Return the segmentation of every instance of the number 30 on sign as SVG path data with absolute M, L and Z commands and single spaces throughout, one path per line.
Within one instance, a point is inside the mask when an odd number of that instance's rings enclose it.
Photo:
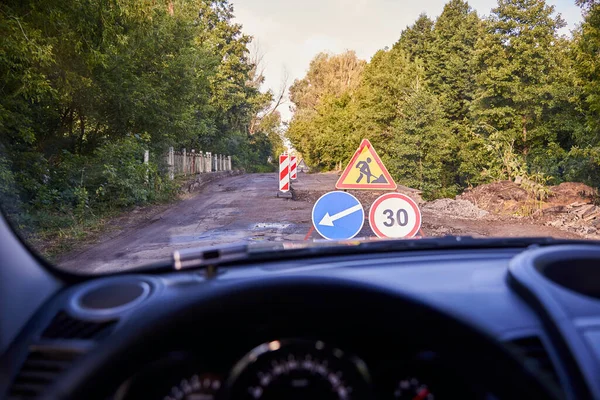
M 421 225 L 421 213 L 415 201 L 405 195 L 398 193 L 389 193 L 383 195 L 376 199 L 370 209 L 369 216 L 370 225 L 374 233 L 381 238 L 409 238 L 413 237 L 419 232 Z

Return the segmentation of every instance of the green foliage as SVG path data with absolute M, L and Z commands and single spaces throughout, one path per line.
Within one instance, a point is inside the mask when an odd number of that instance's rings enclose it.
M 310 64 L 306 77 L 301 80 L 296 80 L 290 88 L 290 98 L 296 107 L 296 111 L 300 113 L 309 110 L 314 110 L 318 105 L 323 97 L 330 95 L 338 96 L 348 91 L 352 91 L 358 86 L 362 72 L 366 64 L 365 61 L 358 59 L 354 51 L 348 51 L 339 55 L 331 56 L 325 53 L 320 53 L 314 57 Z
M 357 100 L 359 104 L 360 134 L 370 138 L 381 137 L 383 141 L 389 134 L 387 130 L 397 118 L 401 117 L 401 107 L 407 96 L 424 84 L 424 69 L 420 62 L 410 62 L 410 56 L 403 50 L 397 47 L 387 51 L 380 50 L 374 56 L 364 72 L 362 83 L 357 92 Z
M 457 183 L 460 187 L 471 187 L 489 182 L 493 179 L 489 172 L 490 169 L 495 170 L 498 164 L 496 161 L 495 155 L 486 138 L 474 132 L 468 127 L 464 127 L 458 133 L 459 149 L 456 155 L 456 159 L 459 165 L 457 171 L 458 172 Z
M 261 117 L 257 129 L 258 133 L 267 136 L 269 144 L 264 146 L 263 151 L 267 154 L 267 158 L 270 156 L 275 159 L 286 150 L 283 141 L 283 133 L 281 127 L 282 125 L 280 113 L 276 110 L 271 110 L 265 115 Z M 261 160 L 256 162 L 260 164 L 265 161 Z M 262 158 L 264 154 L 258 154 Z M 256 152 L 260 153 L 260 151 Z
M 258 132 L 251 136 L 247 144 L 241 140 L 241 144 L 235 154 L 237 155 L 234 159 L 235 165 L 241 165 L 247 172 L 263 172 L 267 171 L 271 172 L 275 172 L 275 166 L 268 164 L 268 157 L 270 156 L 274 158 L 273 145 L 269 136 L 263 132 Z
M 17 213 L 21 205 L 15 183 L 15 178 L 10 166 L 9 161 L 0 154 L 0 198 L 5 204 L 5 209 L 7 213 L 13 214 Z
M 296 111 L 286 134 L 296 148 L 301 151 L 311 166 L 318 170 L 326 170 L 347 162 L 362 138 L 370 139 L 397 181 L 422 190 L 426 198 L 452 196 L 464 188 L 500 179 L 518 180 L 530 193 L 536 202 L 544 199 L 547 185 L 573 179 L 599 186 L 600 110 L 600 5 L 595 1 L 580 0 L 586 20 L 573 38 L 559 36 L 558 31 L 565 23 L 544 0 L 500 0 L 488 18 L 481 19 L 464 0 L 450 0 L 435 21 L 423 14 L 410 26 L 406 28 L 392 48 L 378 51 L 353 80 L 358 85 L 345 88 L 331 71 L 330 62 L 337 57 L 321 54 L 315 57 L 305 78 L 294 83 L 291 92 Z
M 578 144 L 583 147 L 590 146 L 595 146 L 600 143 L 600 60 L 598 57 L 600 50 L 600 5 L 595 2 L 590 1 L 585 3 L 586 9 L 585 19 L 580 29 L 576 34 L 576 41 L 574 51 L 575 67 L 581 80 L 581 84 L 584 89 L 584 103 L 587 119 L 587 129 L 585 133 L 579 137 Z
M 475 89 L 475 77 L 471 63 L 474 56 L 476 43 L 482 32 L 482 22 L 465 0 L 452 0 L 446 4 L 442 13 L 436 21 L 432 31 L 432 40 L 429 46 L 429 51 L 425 54 L 426 72 L 430 87 L 433 93 L 437 95 L 448 119 L 454 122 L 467 123 L 470 118 L 470 112 L 469 108 L 473 98 Z
M 594 187 L 600 187 L 600 147 L 589 147 L 585 148 L 573 147 L 569 152 L 562 163 L 561 167 L 564 171 L 564 180 L 582 182 L 590 185 Z
M 412 26 L 410 26 L 403 30 L 400 39 L 393 46 L 393 50 L 401 50 L 410 57 L 411 60 L 419 59 L 424 60 L 428 58 L 433 40 L 433 33 L 434 23 L 427 15 L 423 13 L 418 18 Z
M 477 80 L 477 90 L 472 107 L 478 130 L 494 140 L 514 143 L 517 151 L 526 156 L 531 149 L 545 145 L 547 141 L 545 125 L 553 97 L 553 85 L 559 81 L 560 65 L 558 57 L 560 42 L 556 32 L 565 24 L 560 18 L 553 16 L 554 8 L 545 4 L 544 0 L 500 0 L 486 24 L 486 33 L 477 44 L 476 57 L 478 71 Z
M 94 192 L 93 202 L 107 206 L 120 208 L 152 201 L 156 192 L 156 186 L 161 185 L 160 178 L 156 173 L 156 168 L 152 165 L 145 166 L 142 157 L 145 145 L 131 138 L 126 138 L 118 142 L 109 143 L 97 149 L 90 167 L 94 169 L 87 171 L 90 189 Z M 87 172 L 82 169 L 82 184 L 85 178 L 84 174 Z M 76 195 L 76 206 L 80 200 Z
M 365 62 L 356 58 L 355 52 L 347 52 L 337 56 L 331 56 L 324 54 L 317 55 L 312 61 L 307 75 L 304 79 L 295 81 L 290 90 L 290 97 L 295 104 L 295 115 L 285 135 L 293 142 L 296 149 L 303 154 L 307 163 L 318 170 L 328 170 L 334 168 L 336 164 L 350 156 L 359 142 L 355 124 L 357 110 L 353 100 L 353 95 L 360 88 Z
M 568 154 L 568 152 L 557 143 L 553 142 L 544 147 L 531 152 L 528 158 L 529 160 L 529 171 L 534 174 L 541 174 L 547 177 L 547 182 L 553 184 L 558 184 L 566 179 L 563 173 L 564 169 L 563 163 Z
M 228 0 L 175 0 L 168 2 L 128 0 L 77 0 L 64 2 L 56 0 L 7 0 L 0 5 L 0 73 L 3 81 L 0 87 L 0 194 L 21 226 L 30 230 L 65 229 L 70 224 L 83 224 L 86 219 L 127 207 L 163 200 L 173 196 L 175 189 L 166 176 L 163 156 L 169 146 L 193 148 L 220 154 L 235 154 L 234 167 L 256 167 L 267 164 L 267 157 L 280 150 L 279 115 L 269 118 L 261 135 L 253 136 L 248 131 L 249 122 L 271 102 L 271 93 L 261 94 L 257 87 L 249 84 L 254 66 L 248 57 L 249 36 L 243 34 L 240 25 L 234 22 L 233 7 Z M 148 165 L 143 164 L 143 151 L 149 149 L 152 157 Z
M 437 99 L 427 89 L 417 88 L 407 96 L 402 107 L 402 118 L 396 119 L 391 132 L 391 140 L 385 148 L 388 160 L 387 165 L 390 171 L 399 183 L 422 190 L 424 198 L 428 199 L 457 194 L 457 189 L 454 185 L 454 171 L 447 166 L 456 147 L 443 115 L 442 109 Z
M 324 170 L 333 170 L 338 162 L 350 158 L 359 142 L 354 125 L 356 118 L 355 110 L 350 102 L 351 97 L 348 93 L 338 98 L 331 95 L 324 97 L 312 118 L 294 119 L 288 130 L 287 137 L 293 139 L 297 149 L 302 153 L 308 164 Z

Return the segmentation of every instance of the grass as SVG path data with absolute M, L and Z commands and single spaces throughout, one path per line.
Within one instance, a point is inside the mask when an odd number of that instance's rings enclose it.
M 110 223 L 121 217 L 125 216 L 136 208 L 167 204 L 180 199 L 181 190 L 163 194 L 154 201 L 124 208 L 106 207 L 86 210 L 83 216 L 76 216 L 74 209 L 66 207 L 62 210 L 48 211 L 44 210 L 27 212 L 21 209 L 7 216 L 16 230 L 25 241 L 42 256 L 52 262 L 56 262 L 59 258 L 76 249 L 98 240 L 100 235 L 114 228 Z M 173 182 L 174 187 L 182 188 L 196 176 L 176 176 Z
M 177 200 L 180 195 L 172 195 L 150 202 L 124 208 L 107 208 L 87 211 L 84 216 L 77 218 L 71 210 L 60 212 L 34 212 L 30 213 L 22 212 L 18 215 L 8 216 L 13 225 L 26 242 L 42 256 L 51 262 L 55 262 L 62 256 L 89 243 L 93 243 L 104 233 L 115 227 L 109 224 L 117 219 L 125 216 L 140 207 L 148 207 L 163 204 L 167 204 Z M 185 177 L 179 178 L 174 181 L 179 185 L 186 181 Z
M 131 208 L 119 210 L 115 209 L 106 210 L 101 213 L 90 214 L 79 220 L 73 216 L 62 213 L 29 215 L 27 217 L 38 229 L 25 228 L 22 226 L 17 227 L 23 237 L 41 256 L 54 263 L 59 257 L 88 242 L 107 230 L 108 222 L 126 213 L 131 211 Z

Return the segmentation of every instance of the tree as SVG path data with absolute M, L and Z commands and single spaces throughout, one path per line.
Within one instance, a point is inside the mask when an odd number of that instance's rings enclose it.
M 357 110 L 357 136 L 368 138 L 378 147 L 383 148 L 381 152 L 383 158 L 388 157 L 385 150 L 388 141 L 392 139 L 393 135 L 391 127 L 398 118 L 402 118 L 401 110 L 404 102 L 414 89 L 426 85 L 424 69 L 420 61 L 412 62 L 409 55 L 398 46 L 387 51 L 380 50 L 373 57 L 364 72 L 362 82 L 356 93 Z M 389 153 L 389 157 L 395 157 L 393 153 Z M 358 146 L 360 139 L 354 144 Z
M 426 14 L 421 13 L 415 23 L 402 31 L 400 38 L 393 46 L 394 50 L 400 49 L 410 56 L 408 57 L 412 60 L 418 58 L 425 62 L 428 60 L 431 45 L 433 38 L 433 31 L 434 23 Z
M 357 117 L 356 105 L 349 91 L 339 96 L 331 95 L 324 96 L 317 107 L 315 114 L 310 118 L 294 118 L 290 124 L 287 134 L 295 148 L 300 151 L 311 166 L 326 170 L 332 170 L 339 162 L 349 160 L 356 148 L 358 140 L 356 121 Z
M 482 32 L 482 24 L 476 12 L 463 0 L 452 0 L 446 4 L 442 13 L 436 20 L 432 33 L 432 39 L 426 66 L 427 77 L 431 91 L 439 97 L 447 118 L 451 121 L 463 123 L 471 118 L 469 111 L 475 89 L 475 76 L 474 69 L 471 63 L 475 50 L 475 46 Z
M 600 47 L 600 4 L 595 0 L 578 0 L 585 11 L 585 22 L 572 40 L 557 34 L 565 24 L 543 0 L 500 0 L 490 17 L 482 21 L 465 0 L 450 0 L 435 23 L 423 13 L 413 25 L 406 28 L 392 48 L 378 51 L 364 67 L 356 87 L 339 86 L 340 80 L 328 72 L 329 56 L 322 54 L 316 57 L 307 76 L 293 85 L 291 93 L 297 109 L 286 134 L 313 165 L 326 169 L 332 168 L 341 161 L 346 162 L 362 138 L 370 139 L 397 181 L 422 189 L 427 198 L 454 195 L 462 188 L 498 179 L 510 179 L 520 176 L 544 183 L 558 183 L 566 179 L 577 179 L 596 184 L 600 181 L 600 72 L 598 54 Z
M 574 52 L 575 66 L 584 90 L 584 99 L 586 107 L 588 128 L 587 134 L 579 138 L 578 143 L 583 146 L 594 146 L 600 144 L 600 61 L 598 57 L 600 50 L 600 6 L 595 1 L 581 2 L 586 8 L 584 22 L 575 37 L 576 43 Z
M 0 7 L 0 45 L 2 49 L 0 56 L 0 70 L 3 76 L 0 88 L 0 137 L 4 138 L 5 145 L 9 142 L 25 147 L 30 146 L 37 140 L 37 133 L 41 128 L 39 121 L 35 116 L 37 107 L 52 100 L 54 91 L 40 67 L 47 68 L 55 62 L 52 52 L 52 47 L 45 41 L 41 30 L 31 27 L 29 23 L 21 19 L 18 11 L 13 8 L 11 4 L 3 3 Z
M 153 1 L 121 0 L 27 1 L 7 0 L 0 5 L 0 73 L 3 77 L 0 96 L 0 176 L 17 188 L 26 213 L 39 213 L 40 221 L 55 212 L 62 221 L 80 220 L 83 211 L 125 206 L 147 202 L 174 193 L 172 186 L 164 181 L 165 173 L 163 152 L 169 145 L 219 153 L 237 153 L 236 167 L 267 165 L 267 158 L 256 154 L 271 153 L 278 142 L 274 126 L 279 117 L 273 113 L 260 138 L 252 139 L 247 130 L 252 118 L 271 101 L 271 93 L 261 93 L 251 82 L 253 65 L 247 54 L 250 39 L 234 21 L 233 8 L 228 0 L 193 0 Z M 151 149 L 150 165 L 144 166 L 141 157 L 145 149 Z M 0 193 L 7 193 L 8 184 L 2 182 Z
M 581 7 L 585 10 L 589 10 L 599 4 L 600 4 L 600 2 L 597 0 L 577 0 L 575 1 L 576 5 L 577 5 Z
M 317 106 L 321 98 L 328 95 L 338 96 L 345 92 L 354 90 L 360 82 L 361 75 L 365 65 L 365 61 L 358 59 L 354 51 L 348 51 L 341 54 L 332 56 L 325 53 L 318 54 L 311 62 L 306 77 L 300 80 L 296 80 L 290 88 L 290 99 L 294 104 L 296 111 L 300 113 L 306 110 L 314 110 Z
M 391 128 L 392 138 L 385 148 L 387 154 L 392 155 L 387 162 L 390 171 L 398 182 L 407 186 L 422 190 L 424 198 L 428 199 L 453 196 L 457 194 L 457 188 L 454 181 L 455 171 L 448 167 L 448 161 L 453 159 L 453 153 L 456 146 L 439 102 L 436 97 L 425 88 L 421 86 L 415 88 L 405 97 L 401 110 L 401 117 L 395 120 Z
M 571 45 L 571 70 L 575 72 L 574 86 L 580 89 L 577 107 L 574 111 L 578 128 L 574 131 L 570 141 L 572 146 L 562 161 L 559 165 L 564 179 L 579 181 L 595 186 L 600 186 L 600 121 L 600 62 L 597 54 L 600 50 L 600 4 L 594 0 L 579 0 L 575 2 L 582 7 L 584 15 L 584 21 L 574 35 L 574 39 Z
M 256 110 L 249 124 L 248 131 L 251 136 L 264 127 L 263 119 L 267 124 L 271 124 L 274 118 L 281 124 L 281 117 L 277 109 L 286 102 L 285 97 L 288 86 L 288 81 L 289 75 L 285 69 L 283 75 L 278 91 L 275 96 L 270 89 L 262 95 L 263 102 L 257 102 Z M 265 79 L 263 74 L 265 67 L 263 64 L 263 56 L 256 44 L 252 60 L 252 69 L 250 73 L 250 78 L 249 85 L 260 89 Z
M 249 84 L 249 77 L 254 67 L 249 59 L 248 47 L 252 38 L 242 33 L 242 26 L 234 22 L 233 5 L 227 0 L 201 1 L 199 24 L 208 28 L 200 36 L 202 43 L 212 49 L 219 56 L 220 62 L 214 75 L 210 77 L 211 95 L 211 104 L 217 113 L 215 117 L 220 132 L 229 131 L 244 131 L 248 125 L 257 108 L 263 105 L 264 99 L 254 85 Z
M 492 140 L 503 142 L 508 146 L 514 145 L 518 152 L 525 157 L 533 149 L 547 144 L 545 124 L 553 97 L 553 85 L 557 79 L 557 71 L 560 67 L 557 57 L 561 43 L 557 35 L 557 30 L 566 24 L 559 16 L 554 16 L 554 6 L 549 6 L 542 0 L 499 0 L 498 6 L 492 10 L 492 15 L 486 24 L 486 33 L 477 45 L 476 61 L 479 72 L 477 78 L 477 89 L 473 109 L 478 131 L 484 134 Z
M 453 137 L 438 99 L 430 90 L 425 75 L 425 69 L 420 59 L 411 62 L 410 55 L 398 46 L 387 51 L 382 50 L 376 53 L 364 72 L 362 82 L 356 94 L 357 119 L 355 123 L 354 150 L 360 140 L 365 137 L 370 139 L 395 179 L 399 182 L 423 190 L 425 198 L 433 198 L 457 192 L 454 184 L 454 171 L 449 167 L 455 158 L 456 141 Z
M 294 103 L 295 113 L 286 134 L 295 148 L 305 156 L 308 163 L 318 168 L 331 169 L 340 161 L 344 160 L 354 143 L 350 136 L 355 137 L 355 130 L 352 124 L 355 118 L 355 110 L 353 106 L 353 94 L 359 87 L 366 62 L 357 58 L 355 53 L 351 51 L 337 55 L 318 54 L 312 61 L 306 76 L 300 80 L 296 80 L 290 89 L 290 99 Z

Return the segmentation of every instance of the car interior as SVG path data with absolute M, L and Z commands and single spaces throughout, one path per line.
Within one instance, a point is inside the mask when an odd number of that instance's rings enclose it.
M 269 257 L 234 257 L 234 249 L 198 250 L 186 257 L 178 253 L 161 265 L 105 276 L 78 276 L 55 269 L 28 250 L 2 218 L 0 225 L 0 398 L 17 399 L 437 399 L 450 398 L 477 399 L 600 398 L 600 248 L 596 243 L 553 240 L 444 238 L 407 241 L 378 241 L 375 246 L 355 242 L 345 245 L 271 252 Z

